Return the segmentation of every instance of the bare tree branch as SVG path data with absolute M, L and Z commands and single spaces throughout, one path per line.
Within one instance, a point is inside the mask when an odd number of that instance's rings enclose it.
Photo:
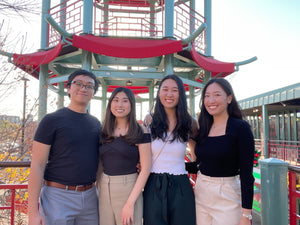
M 1 0 L 0 3 L 0 11 L 2 15 L 9 16 L 15 16 L 22 17 L 23 19 L 27 19 L 26 18 L 25 16 L 28 14 L 39 14 L 40 10 L 40 1 L 32 0 Z

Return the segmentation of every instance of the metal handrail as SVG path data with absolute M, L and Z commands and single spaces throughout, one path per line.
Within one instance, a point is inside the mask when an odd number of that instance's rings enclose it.
M 30 167 L 31 163 L 30 161 L 3 161 L 1 162 L 0 163 L 0 168 L 3 167 Z
M 289 175 L 289 209 L 290 225 L 297 225 L 299 220 L 300 220 L 300 215 L 298 214 L 297 205 L 297 200 L 300 199 L 300 192 L 297 190 L 296 183 L 297 176 L 295 171 L 300 171 L 300 169 L 299 168 L 295 168 L 295 166 L 289 166 L 288 177 Z
M 11 210 L 10 217 L 10 224 L 13 225 L 14 225 L 15 206 L 15 199 L 16 189 L 28 189 L 28 185 L 26 184 L 0 184 L 0 190 L 2 189 L 6 189 L 11 190 L 11 202 L 10 206 L 0 206 L 0 210 Z

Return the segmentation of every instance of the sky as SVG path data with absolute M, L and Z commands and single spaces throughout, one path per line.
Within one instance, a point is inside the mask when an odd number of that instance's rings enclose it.
M 258 60 L 249 64 L 240 66 L 240 70 L 227 77 L 232 85 L 238 100 L 244 99 L 259 94 L 293 84 L 300 82 L 299 62 L 300 58 L 300 0 L 294 0 L 283 1 L 279 0 L 212 0 L 212 54 L 217 60 L 228 62 L 235 62 L 242 61 L 257 55 Z
M 212 0 L 212 54 L 215 59 L 226 62 L 239 62 L 257 56 L 258 60 L 246 65 L 240 66 L 239 71 L 235 72 L 226 78 L 232 85 L 237 99 L 240 100 L 254 96 L 269 91 L 300 82 L 300 73 L 298 69 L 300 58 L 300 0 L 289 0 L 285 1 L 279 0 Z M 18 32 L 27 37 L 25 51 L 30 52 L 35 52 L 40 46 L 40 16 L 33 16 L 28 22 L 21 19 L 12 19 L 9 24 L 15 24 L 13 27 L 14 32 Z M 0 114 L 17 115 L 22 115 L 23 100 L 23 87 L 21 81 L 17 90 L 0 104 Z M 27 90 L 28 98 L 33 102 L 37 96 L 38 84 L 37 80 L 30 77 Z M 50 101 L 49 111 L 54 111 L 56 107 L 55 102 L 55 96 Z M 197 11 L 202 12 L 203 1 L 196 0 L 196 5 Z M 18 48 L 21 43 L 16 46 L 16 53 L 19 53 Z M 8 23 L 7 18 L 4 23 Z

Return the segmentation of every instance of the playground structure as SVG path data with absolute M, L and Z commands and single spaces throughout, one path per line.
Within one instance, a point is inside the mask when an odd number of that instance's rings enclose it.
M 69 74 L 80 68 L 93 72 L 101 82 L 100 95 L 94 98 L 101 100 L 101 115 L 103 119 L 106 106 L 107 93 L 111 91 L 118 86 L 125 86 L 131 89 L 137 97 L 137 102 L 149 101 L 149 109 L 154 102 L 154 92 L 161 79 L 168 74 L 176 74 L 182 79 L 188 92 L 189 106 L 191 114 L 195 116 L 195 97 L 197 90 L 201 89 L 211 77 L 224 77 L 238 70 L 239 66 L 255 61 L 256 57 L 241 62 L 231 63 L 218 61 L 211 56 L 211 0 L 204 0 L 204 16 L 196 12 L 196 0 L 70 0 L 66 0 L 52 6 L 51 1 L 43 1 L 42 6 L 41 33 L 41 50 L 31 54 L 16 54 L 0 51 L 0 54 L 7 56 L 12 63 L 39 80 L 39 110 L 38 115 L 39 121 L 47 112 L 47 92 L 49 88 L 58 94 L 58 108 L 64 107 L 65 83 Z M 147 93 L 148 97 L 144 98 L 137 96 L 143 93 Z

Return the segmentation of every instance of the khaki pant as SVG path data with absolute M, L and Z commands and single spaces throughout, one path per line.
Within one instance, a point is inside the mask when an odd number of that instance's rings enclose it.
M 122 209 L 126 202 L 135 184 L 138 175 L 134 174 L 118 176 L 110 176 L 103 174 L 101 178 L 100 183 L 98 187 L 99 195 L 99 209 L 100 225 L 122 225 L 121 216 Z M 142 225 L 142 214 L 143 204 L 142 193 L 136 201 L 134 208 L 134 225 Z
M 195 186 L 196 215 L 197 225 L 238 225 L 241 218 L 242 213 L 241 202 L 241 191 L 239 178 L 238 176 L 232 177 L 212 177 L 206 176 L 198 172 L 197 179 Z

